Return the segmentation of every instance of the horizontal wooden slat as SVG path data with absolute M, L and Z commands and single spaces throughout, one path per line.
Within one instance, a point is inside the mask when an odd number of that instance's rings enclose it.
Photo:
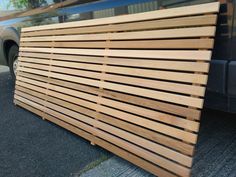
M 153 39 L 174 38 L 178 38 L 199 37 L 213 37 L 215 34 L 215 28 L 217 27 L 212 26 L 208 27 L 204 27 L 186 28 L 175 29 L 157 30 L 153 30 L 146 32 L 147 31 L 132 32 L 112 33 L 94 34 L 74 35 L 53 36 L 43 37 L 29 37 L 21 38 L 21 42 L 32 41 L 87 41 L 108 40 L 128 40 L 133 39 L 131 40 L 138 39 Z
M 76 98 L 70 97 L 70 102 L 74 101 L 73 100 L 79 104 L 90 108 L 96 110 L 100 112 L 104 112 L 105 114 L 109 114 L 113 116 L 118 116 L 118 118 L 125 120 L 144 127 L 148 127 L 148 128 L 174 137 L 180 139 L 184 140 L 187 142 L 196 143 L 196 134 L 195 134 L 182 130 L 152 121 L 136 116 L 129 114 L 113 109 L 92 103 Z M 53 89 L 54 91 L 61 92 L 65 93 L 66 89 L 61 87 L 55 86 L 49 89 Z M 55 96 L 55 92 L 48 90 L 47 93 L 48 94 L 52 96 Z M 24 87 L 27 85 L 18 81 L 17 80 L 16 84 Z M 70 95 L 75 96 L 76 96 L 77 92 L 75 93 L 69 93 Z M 31 83 L 34 84 L 38 84 L 35 82 Z M 66 97 L 66 95 L 63 96 Z
M 52 29 L 53 30 L 35 31 L 25 33 L 23 32 L 20 37 L 37 36 L 44 36 L 55 35 L 74 34 L 78 34 L 99 33 L 109 32 L 126 31 L 138 30 L 157 29 L 169 28 L 178 27 L 189 27 L 193 26 L 210 25 L 215 25 L 216 23 L 217 16 L 215 15 L 206 15 L 202 16 L 186 17 L 169 19 L 159 20 L 155 20 L 138 22 L 134 22 L 122 24 L 111 24 L 100 26 L 84 27 L 74 28 L 60 29 L 58 30 Z
M 20 50 L 22 52 L 38 52 L 45 53 L 66 54 L 76 54 L 80 55 L 97 56 L 103 56 L 124 57 L 143 58 L 164 59 L 187 60 L 198 60 L 209 61 L 211 58 L 212 51 L 205 51 L 185 50 L 156 50 L 152 51 L 148 50 L 111 50 L 91 49 L 63 49 L 63 50 L 59 48 L 27 48 L 21 47 Z
M 104 42 L 99 41 L 95 42 L 92 41 L 88 42 L 57 42 L 24 42 L 19 45 L 22 47 L 50 47 L 71 48 L 118 48 L 135 49 L 139 48 L 148 49 L 183 49 L 181 48 L 188 49 L 199 49 L 203 48 L 208 49 L 212 49 L 213 47 L 213 39 L 177 39 L 173 40 L 149 40 L 143 41 L 145 40 L 136 41 L 138 40 L 132 41 L 108 41 Z
M 116 68 L 116 73 L 131 75 L 137 76 L 138 75 L 142 77 L 149 77 L 153 78 L 166 80 L 183 82 L 192 83 L 206 84 L 206 82 L 207 76 L 202 74 L 193 74 L 173 72 L 165 71 L 159 71 L 151 72 L 147 70 L 139 69 L 134 69 L 134 68 L 130 70 L 130 69 L 121 68 L 117 67 L 112 67 L 115 68 Z M 32 69 L 21 67 L 21 70 L 24 71 L 33 73 Z M 41 75 L 43 74 L 41 73 L 43 72 L 39 71 Z
M 74 82 L 88 85 L 98 87 L 100 87 L 112 90 L 116 90 L 121 92 L 133 94 L 142 96 L 150 98 L 156 99 L 173 103 L 176 103 L 182 105 L 190 106 L 198 108 L 201 108 L 203 103 L 203 99 L 186 96 L 178 95 L 172 93 L 168 93 L 164 92 L 151 90 L 142 88 L 140 88 L 129 86 L 113 83 L 109 83 L 107 82 L 94 80 L 85 78 L 72 76 L 61 74 L 43 71 L 39 71 L 39 70 L 35 71 L 32 69 L 21 68 L 22 71 L 31 71 L 34 73 L 40 74 L 42 75 L 60 79 L 62 78 L 65 80 Z M 24 79 L 26 78 L 22 78 L 20 79 Z
M 123 23 L 137 21 L 147 20 L 158 19 L 176 17 L 193 15 L 204 14 L 217 13 L 219 10 L 219 2 L 213 2 L 215 3 L 210 3 L 206 4 L 196 5 L 189 7 L 181 7 L 173 9 L 168 9 L 156 11 L 154 11 L 123 16 L 105 18 L 75 22 L 66 23 L 60 24 L 45 25 L 41 26 L 24 28 L 23 27 L 22 32 L 36 31 L 41 30 L 54 29 L 58 29 L 72 27 L 92 26 L 99 25 L 110 24 Z
M 113 65 L 124 66 L 130 66 L 142 68 L 146 68 L 165 69 L 181 71 L 187 71 L 208 72 L 209 70 L 209 63 L 205 63 L 186 61 L 170 61 L 162 59 L 159 60 L 142 58 L 138 59 L 117 58 L 111 57 L 106 58 L 98 56 L 84 56 L 72 55 L 56 54 L 42 53 L 20 52 L 19 55 L 19 59 L 23 61 L 39 63 L 39 62 L 44 63 L 45 63 L 45 59 L 50 59 L 63 61 L 88 63 L 101 64 Z M 205 81 L 203 76 L 203 81 L 192 80 L 189 82 L 194 83 L 196 82 L 204 85 Z M 174 74 L 178 75 L 178 72 Z
M 145 107 L 157 110 L 161 110 L 165 112 L 168 112 L 172 114 L 175 114 L 186 117 L 189 117 L 195 120 L 199 120 L 200 111 L 198 110 L 171 104 L 156 101 L 138 97 L 120 93 L 112 91 L 105 90 L 101 90 L 97 88 L 92 87 L 74 83 L 69 82 L 51 78 L 41 76 L 30 73 L 19 73 L 19 76 L 22 76 L 28 78 L 35 79 L 40 81 L 44 81 L 55 85 L 60 85 L 64 87 L 78 90 L 82 91 L 86 91 L 88 93 L 99 95 L 109 98 L 114 99 L 133 104 L 137 105 L 141 105 Z
M 117 109 L 122 110 L 126 109 L 126 111 L 132 113 L 146 117 L 158 121 L 163 122 L 167 124 L 171 124 L 174 126 L 180 127 L 181 128 L 185 128 L 194 131 L 198 131 L 199 127 L 199 123 L 194 121 L 183 119 L 179 117 L 170 115 L 156 111 L 154 111 L 140 107 L 120 102 L 112 100 L 105 98 L 98 97 L 78 91 L 73 91 L 68 95 L 76 96 L 83 99 L 90 101 L 99 103 L 106 106 L 111 106 Z M 66 91 L 70 91 L 68 89 L 62 88 L 60 89 L 63 90 L 67 93 Z M 63 95 L 57 96 L 59 95 L 56 96 L 63 98 Z M 53 90 L 54 89 L 59 87 L 54 86 Z M 41 84 L 42 86 L 45 84 Z M 72 97 L 71 100 L 73 100 Z M 69 100 L 68 100 L 66 101 L 71 101 Z M 132 117 L 131 114 L 130 117 Z M 93 106 L 94 107 L 97 105 Z
M 172 61 L 158 60 L 138 59 L 113 58 L 95 57 L 94 58 L 88 57 L 78 57 L 77 56 L 75 60 L 73 60 L 72 56 L 65 56 L 63 57 L 68 57 L 67 61 L 75 61 L 71 67 L 76 68 L 76 65 L 84 65 L 80 63 L 77 63 L 80 61 L 84 63 L 106 64 L 112 65 L 127 66 L 146 68 L 165 69 L 171 70 L 184 71 L 208 72 L 209 70 L 209 63 L 190 62 L 178 61 Z M 53 61 L 47 60 L 49 59 L 39 58 L 19 57 L 19 60 L 23 62 L 37 63 L 44 64 L 49 64 L 49 62 L 53 65 L 58 66 L 62 66 L 65 64 L 69 64 L 69 62 L 63 62 L 53 60 Z M 48 56 L 51 56 L 51 59 L 55 57 L 51 55 Z M 57 59 L 57 57 L 54 58 Z
M 20 66 L 24 67 L 24 71 L 28 70 L 25 67 L 33 68 L 38 69 L 38 68 L 42 68 L 42 70 L 48 70 L 65 74 L 69 74 L 73 75 L 82 76 L 89 78 L 101 79 L 103 80 L 116 82 L 121 83 L 138 86 L 143 87 L 143 86 L 155 89 L 170 91 L 184 94 L 188 94 L 200 96 L 204 96 L 205 90 L 205 88 L 201 86 L 183 84 L 173 83 L 169 82 L 146 79 L 130 77 L 126 76 L 116 75 L 104 73 L 92 72 L 88 71 L 71 69 L 58 67 L 54 67 L 37 64 L 25 63 L 19 62 L 19 66 Z M 80 69 L 86 69 L 81 66 Z M 50 64 L 54 66 L 54 62 Z
M 188 155 L 192 155 L 193 153 L 193 146 L 185 143 L 183 141 L 179 141 L 157 133 L 143 128 L 115 118 L 89 109 L 82 107 L 78 105 L 75 106 L 75 105 L 69 102 L 67 102 L 57 98 L 49 96 L 46 99 L 44 94 L 43 96 L 43 93 L 45 93 L 45 90 L 39 87 L 30 85 L 29 84 L 25 84 L 26 87 L 22 87 L 18 85 L 16 85 L 16 89 L 22 92 L 29 93 L 27 94 L 38 96 L 36 97 L 44 98 L 51 102 L 57 104 L 62 105 L 71 109 L 75 111 L 82 112 L 87 115 L 91 117 L 96 117 L 97 120 L 101 120 L 102 121 L 120 128 L 138 135 L 158 143 L 174 149 Z M 32 89 L 25 88 L 28 87 Z M 37 90 L 38 91 L 33 91 L 33 90 Z M 61 93 L 56 93 L 59 94 Z
M 174 159 L 180 163 L 188 166 L 191 165 L 192 161 L 190 157 L 177 152 L 163 146 L 159 145 L 147 140 L 133 134 L 126 132 L 125 131 L 111 126 L 107 124 L 83 115 L 77 112 L 72 111 L 67 109 L 68 108 L 64 108 L 64 103 L 62 108 L 61 105 L 56 105 L 49 102 L 48 102 L 44 104 L 48 107 L 44 110 L 47 112 L 51 111 L 46 109 L 48 108 L 54 110 L 58 112 L 62 112 L 69 116 L 74 115 L 73 117 L 78 120 L 87 123 L 91 125 L 96 125 L 96 128 L 99 128 L 105 131 L 109 131 L 109 132 L 136 144 L 140 145 L 141 146 L 146 146 L 146 149 L 160 154 L 165 157 L 169 158 L 173 158 L 174 155 Z M 25 93 L 17 91 L 16 94 L 27 99 L 33 100 L 37 100 L 37 102 L 43 104 L 44 100 L 33 97 Z

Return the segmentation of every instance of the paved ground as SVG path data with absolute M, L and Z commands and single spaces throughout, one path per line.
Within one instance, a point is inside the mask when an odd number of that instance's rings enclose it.
M 9 72 L 0 74 L 0 177 L 13 177 L 17 176 L 24 177 L 32 176 L 37 177 L 70 177 L 68 176 L 77 177 L 80 171 L 88 164 L 93 167 L 90 163 L 95 161 L 95 164 L 101 160 L 98 159 L 103 159 L 112 155 L 96 146 L 92 146 L 86 141 L 57 126 L 42 120 L 36 116 L 12 104 L 13 94 L 13 85 L 10 79 Z M 236 116 L 225 113 L 208 110 L 204 110 L 202 118 L 199 140 L 197 145 L 196 154 L 194 161 L 192 176 L 195 177 L 236 177 Z M 95 168 L 84 173 L 81 177 L 124 177 L 128 176 L 137 177 L 151 176 L 152 175 L 117 157 L 113 157 Z
M 3 73 L 9 71 L 9 68 L 6 66 L 4 66 L 0 65 L 0 73 Z
M 196 149 L 196 155 L 194 160 L 193 169 L 192 173 L 194 177 L 206 177 L 204 176 L 211 177 L 215 176 L 218 177 L 236 177 L 236 115 L 220 112 L 207 110 L 203 112 L 200 131 L 198 142 Z
M 101 158 L 104 159 L 104 156 L 109 156 L 112 155 L 97 146 L 91 146 L 89 142 L 61 128 L 41 119 L 27 111 L 15 106 L 13 103 L 13 85 L 10 78 L 9 72 L 0 73 L 0 177 L 66 177 L 73 176 L 90 163 Z
M 199 139 L 197 146 L 193 167 L 192 173 L 192 177 L 236 177 L 236 116 L 221 112 L 214 111 L 210 110 L 205 110 L 202 117 L 200 130 Z M 133 165 L 128 162 L 117 157 L 113 157 L 106 161 L 105 161 L 95 168 L 84 173 L 81 177 L 128 177 L 154 177 L 150 174 L 141 169 Z

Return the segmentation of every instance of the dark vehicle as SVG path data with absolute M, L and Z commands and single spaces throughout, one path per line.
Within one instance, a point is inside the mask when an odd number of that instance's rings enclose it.
M 181 6 L 212 2 L 217 0 L 125 0 L 104 0 L 100 1 L 92 0 L 24 0 L 20 1 L 14 0 L 1 0 L 0 5 L 0 64 L 9 66 L 14 79 L 15 77 L 15 71 L 17 64 L 17 56 L 20 30 L 22 27 L 65 22 L 98 18 L 149 11 L 159 9 L 176 7 Z M 218 20 L 217 35 L 213 53 L 213 58 L 210 70 L 210 75 L 207 88 L 205 106 L 211 108 L 229 112 L 236 113 L 236 50 L 234 49 L 236 46 L 236 10 L 235 8 L 236 0 L 219 0 L 221 3 L 221 13 Z M 2 9 L 5 13 L 1 12 Z
M 12 27 L 0 27 L 0 65 L 6 65 L 10 67 L 10 70 L 13 78 L 15 78 L 17 65 L 18 43 L 19 45 L 19 33 Z

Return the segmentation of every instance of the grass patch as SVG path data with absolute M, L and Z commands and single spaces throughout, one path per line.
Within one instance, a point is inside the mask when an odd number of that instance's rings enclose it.
M 112 157 L 110 156 L 104 155 L 103 154 L 100 158 L 92 162 L 87 165 L 79 172 L 78 176 L 79 176 L 84 173 L 94 168 L 106 160 Z

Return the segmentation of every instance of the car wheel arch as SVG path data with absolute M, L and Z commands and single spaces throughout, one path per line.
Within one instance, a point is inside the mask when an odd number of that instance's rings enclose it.
M 19 47 L 17 43 L 13 40 L 5 40 L 3 44 L 4 51 L 4 55 L 6 59 L 6 61 L 9 67 L 9 58 L 8 57 L 10 48 L 14 45 L 18 46 Z

